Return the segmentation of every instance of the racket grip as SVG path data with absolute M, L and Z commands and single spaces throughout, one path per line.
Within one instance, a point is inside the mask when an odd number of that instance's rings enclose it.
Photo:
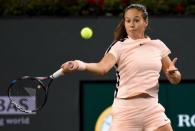
M 62 68 L 58 70 L 51 75 L 50 78 L 54 79 L 59 77 L 63 75 L 63 69 Z

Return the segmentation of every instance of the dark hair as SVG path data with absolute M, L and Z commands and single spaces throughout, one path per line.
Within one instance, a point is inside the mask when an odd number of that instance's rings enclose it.
M 123 17 L 122 19 L 116 27 L 114 33 L 114 41 L 119 41 L 117 40 L 123 39 L 127 37 L 127 33 L 124 25 L 124 16 L 126 12 L 130 9 L 136 9 L 143 12 L 143 16 L 142 14 L 144 20 L 147 21 L 148 21 L 148 14 L 147 10 L 145 6 L 141 4 L 132 4 L 128 6 L 124 9 L 123 13 Z

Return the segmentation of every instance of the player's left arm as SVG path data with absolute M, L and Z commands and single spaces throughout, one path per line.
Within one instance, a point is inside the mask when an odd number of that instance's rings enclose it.
M 162 58 L 161 63 L 162 61 L 162 66 L 163 72 L 164 72 L 166 77 L 170 82 L 171 83 L 176 85 L 176 84 L 180 83 L 181 79 L 181 74 L 178 69 L 177 67 L 176 69 L 175 63 L 176 65 L 177 58 L 174 58 L 172 61 L 169 56 L 166 56 Z

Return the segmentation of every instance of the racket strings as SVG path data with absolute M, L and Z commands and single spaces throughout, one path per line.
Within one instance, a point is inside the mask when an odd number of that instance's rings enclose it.
M 40 108 L 41 108 L 45 101 L 45 88 L 43 84 L 39 81 L 35 79 L 27 79 L 29 78 L 25 79 L 18 80 L 14 83 L 9 91 L 9 95 L 11 100 L 13 103 L 14 104 L 19 107 L 20 110 L 30 112 L 30 111 L 34 111 Z

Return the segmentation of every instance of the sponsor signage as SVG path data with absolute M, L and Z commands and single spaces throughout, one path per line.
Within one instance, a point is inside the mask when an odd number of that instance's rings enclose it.
M 80 112 L 80 125 L 81 131 L 108 131 L 110 125 L 112 120 L 111 111 L 111 107 L 114 95 L 115 82 L 113 81 L 83 81 L 82 83 L 81 81 L 80 93 L 81 97 Z M 171 85 L 168 81 L 160 81 L 159 102 L 165 107 L 166 111 L 166 115 L 170 118 L 174 131 L 194 131 L 195 129 L 195 104 L 193 104 L 194 97 L 195 91 L 195 81 L 189 80 L 191 81 L 182 81 L 182 83 L 176 86 L 175 85 Z
M 23 112 L 16 108 L 14 104 L 12 103 L 11 102 L 7 96 L 0 96 L 0 127 L 6 126 L 21 125 L 29 125 L 30 123 L 30 115 L 34 115 L 37 113 L 27 113 Z M 21 103 L 26 109 L 31 108 L 35 108 L 34 105 L 35 107 L 36 98 L 31 96 L 32 97 L 23 96 L 25 97 L 15 97 L 14 99 Z

